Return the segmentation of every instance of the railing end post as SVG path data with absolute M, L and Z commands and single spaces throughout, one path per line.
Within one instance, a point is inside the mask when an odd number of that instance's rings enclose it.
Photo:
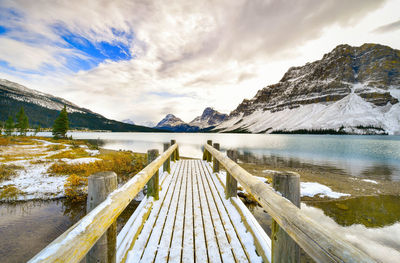
M 166 158 L 168 159 L 164 162 L 163 167 L 163 171 L 169 173 L 171 172 L 170 165 L 170 158 Z M 170 143 L 164 143 L 163 148 L 164 146 L 163 150 L 164 148 L 164 152 L 168 150 L 170 147 L 171 146 Z
M 228 199 L 231 197 L 236 197 L 237 195 L 237 181 L 231 174 L 227 172 L 226 176 L 225 193 L 225 198 Z M 227 156 L 235 162 L 237 161 L 237 151 L 233 150 L 228 150 L 227 152 Z
M 88 177 L 88 186 L 87 209 L 87 214 L 107 198 L 108 195 L 117 188 L 117 175 L 113 172 L 99 172 L 92 175 Z M 86 255 L 86 263 L 99 262 L 116 262 L 116 248 L 117 226 L 115 221 L 96 243 Z
M 220 169 L 219 167 L 219 163 L 217 159 L 216 160 L 215 156 L 213 156 L 213 171 L 214 173 L 218 173 Z M 214 143 L 213 146 L 215 149 L 219 151 L 220 149 L 220 144 L 218 143 Z

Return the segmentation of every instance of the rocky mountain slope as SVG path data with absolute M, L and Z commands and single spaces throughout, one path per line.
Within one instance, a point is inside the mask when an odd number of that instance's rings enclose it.
M 30 125 L 32 127 L 39 125 L 42 127 L 52 127 L 54 121 L 65 104 L 66 104 L 71 128 L 84 128 L 100 130 L 121 131 L 136 131 L 149 132 L 157 130 L 151 128 L 128 124 L 108 119 L 99 114 L 93 112 L 87 109 L 78 106 L 64 99 L 40 92 L 33 90 L 21 85 L 4 79 L 0 79 L 0 121 L 5 121 L 10 116 L 14 117 L 21 107 L 24 107 L 26 113 L 29 119 Z
M 197 117 L 190 122 L 189 125 L 198 127 L 201 129 L 208 128 L 214 126 L 216 126 L 228 118 L 228 115 L 226 114 L 221 113 L 213 109 L 213 108 L 208 107 L 203 111 L 202 115 Z
M 213 109 L 214 108 L 207 107 L 203 112 L 201 116 L 199 116 L 194 119 L 188 124 L 172 114 L 169 114 L 154 127 L 156 128 L 163 129 L 171 131 L 182 132 L 195 132 L 208 130 L 216 126 L 228 118 L 228 115 L 219 112 Z
M 199 128 L 197 127 L 191 126 L 179 118 L 172 114 L 167 114 L 155 127 L 155 128 L 162 129 L 175 132 L 195 132 L 199 130 Z
M 260 133 L 282 131 L 334 129 L 351 133 L 367 133 L 372 134 L 386 132 L 390 134 L 400 134 L 400 51 L 386 46 L 375 44 L 365 44 L 359 47 L 354 47 L 347 45 L 339 45 L 329 53 L 324 55 L 322 59 L 299 67 L 293 67 L 288 70 L 279 83 L 262 88 L 251 100 L 244 100 L 235 110 L 231 112 L 227 120 L 215 128 L 216 131 L 228 131 Z

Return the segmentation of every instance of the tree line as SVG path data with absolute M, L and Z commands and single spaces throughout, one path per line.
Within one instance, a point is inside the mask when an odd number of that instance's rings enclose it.
M 5 123 L 0 126 L 2 128 L 0 134 L 4 134 L 6 136 L 12 136 L 14 132 L 21 136 L 25 136 L 29 128 L 29 120 L 22 106 L 20 110 L 17 114 L 14 121 L 13 116 L 9 116 Z M 65 104 L 58 117 L 54 121 L 52 132 L 54 138 L 65 138 L 66 134 L 69 129 L 69 123 L 67 110 Z M 40 124 L 34 128 L 34 135 L 41 131 Z

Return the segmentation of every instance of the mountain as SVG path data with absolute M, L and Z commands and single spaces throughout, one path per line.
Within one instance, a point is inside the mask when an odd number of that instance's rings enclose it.
M 400 51 L 378 44 L 365 44 L 359 47 L 354 47 L 347 45 L 339 45 L 329 53 L 324 55 L 322 59 L 299 67 L 291 67 L 277 84 L 271 85 L 259 90 L 251 100 L 245 100 L 229 115 L 228 119 L 216 127 L 214 131 L 231 132 L 267 133 L 280 131 L 313 130 L 333 130 L 361 134 L 376 134 L 383 133 L 400 134 Z
M 213 108 L 208 107 L 203 111 L 202 115 L 197 117 L 190 122 L 189 125 L 198 127 L 201 129 L 203 129 L 211 127 L 216 126 L 228 118 L 228 114 L 223 114 L 213 109 Z
M 155 127 L 155 128 L 162 129 L 175 132 L 195 132 L 199 130 L 199 128 L 197 127 L 191 126 L 179 118 L 172 114 L 169 114 L 159 122 Z
M 135 123 L 131 120 L 129 119 L 125 119 L 121 121 L 124 123 L 131 124 L 131 125 L 135 125 Z
M 71 128 L 83 128 L 97 130 L 124 131 L 151 132 L 157 131 L 156 129 L 140 126 L 128 124 L 108 119 L 99 114 L 93 112 L 87 109 L 78 106 L 64 99 L 30 89 L 21 85 L 4 79 L 0 79 L 0 121 L 5 121 L 10 116 L 15 117 L 20 108 L 23 107 L 29 119 L 30 126 L 33 127 L 39 125 L 42 127 L 52 127 L 54 121 L 59 114 L 60 111 L 66 104 Z

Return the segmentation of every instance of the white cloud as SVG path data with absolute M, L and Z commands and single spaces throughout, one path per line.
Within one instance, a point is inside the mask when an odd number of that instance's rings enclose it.
M 383 6 L 385 1 L 367 0 L 337 1 L 333 0 L 280 1 L 243 0 L 233 1 L 160 1 L 156 0 L 116 1 L 3 1 L 0 5 L 20 11 L 23 18 L 8 22 L 10 28 L 25 28 L 25 31 L 12 30 L 4 36 L 17 39 L 23 54 L 32 54 L 26 57 L 11 51 L 10 44 L 0 48 L 0 58 L 19 68 L 39 68 L 44 63 L 63 63 L 59 54 L 66 51 L 59 48 L 59 44 L 63 41 L 54 29 L 55 25 L 95 42 L 104 41 L 112 43 L 117 41 L 128 45 L 133 57 L 130 61 L 105 61 L 91 70 L 72 73 L 64 68 L 44 76 L 30 76 L 31 87 L 63 97 L 108 117 L 119 119 L 131 118 L 136 124 L 148 121 L 158 122 L 166 113 L 174 113 L 187 122 L 200 114 L 205 107 L 212 106 L 225 113 L 233 110 L 242 99 L 252 97 L 259 88 L 278 81 L 289 67 L 317 59 L 338 44 L 381 41 L 394 47 L 400 48 L 400 38 L 389 39 L 381 34 L 371 34 L 371 24 L 376 24 L 376 16 L 381 17 L 380 25 L 394 20 L 397 4 L 394 0 Z M 112 31 L 126 32 L 116 36 Z M 38 43 L 43 43 L 44 47 L 38 48 Z M 83 55 L 76 50 L 74 55 Z M 133 40 L 126 35 L 133 35 Z

